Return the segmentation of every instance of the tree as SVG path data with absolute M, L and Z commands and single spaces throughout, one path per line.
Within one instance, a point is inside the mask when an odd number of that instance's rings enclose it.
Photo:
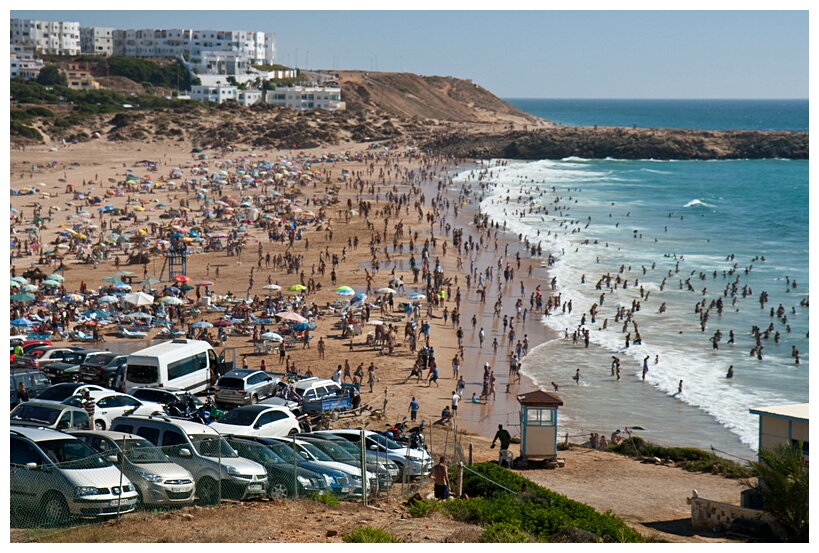
M 784 444 L 771 449 L 762 449 L 759 454 L 759 461 L 749 463 L 752 472 L 757 478 L 756 485 L 746 482 L 749 487 L 754 488 L 761 494 L 763 501 L 763 510 L 775 520 L 784 532 L 787 542 L 807 543 L 809 538 L 809 470 L 803 463 L 802 442 L 791 445 Z
M 57 66 L 51 65 L 46 65 L 41 69 L 37 78 L 37 83 L 46 86 L 68 86 L 68 81 L 66 76 Z

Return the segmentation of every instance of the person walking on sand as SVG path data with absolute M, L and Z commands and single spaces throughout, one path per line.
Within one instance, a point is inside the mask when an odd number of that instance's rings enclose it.
M 433 382 L 436 384 L 436 387 L 440 386 L 437 382 L 439 376 L 438 371 L 437 365 L 432 359 L 429 370 L 428 377 L 428 387 L 430 387 Z
M 457 393 L 456 391 L 453 391 L 451 396 L 452 414 L 453 418 L 457 418 L 458 409 L 458 405 L 461 398 Z
M 419 405 L 415 397 L 413 396 L 409 406 L 410 417 L 412 422 L 416 422 L 417 414 L 419 409 Z
M 579 381 L 581 378 L 581 376 L 579 368 L 576 371 L 576 373 L 573 378 L 574 381 L 575 379 L 576 384 L 579 385 Z
M 481 349 L 485 338 L 485 332 L 482 326 L 481 328 L 478 335 L 479 339 L 479 346 Z
M 380 381 L 376 374 L 376 368 L 372 362 L 368 369 L 368 383 L 371 394 L 373 391 L 373 387 L 376 382 Z

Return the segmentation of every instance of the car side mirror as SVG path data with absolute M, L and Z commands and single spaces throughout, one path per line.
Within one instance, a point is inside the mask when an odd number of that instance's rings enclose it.
M 178 453 L 180 457 L 191 457 L 191 451 L 187 448 L 181 448 Z
M 368 448 L 373 451 L 378 451 L 378 449 L 379 449 L 377 445 L 372 445 Z
M 116 454 L 111 454 L 106 457 L 107 460 L 112 463 L 116 463 L 119 462 L 119 456 Z
M 62 422 L 58 423 L 57 430 L 63 431 L 69 429 L 70 425 L 70 421 L 60 421 Z

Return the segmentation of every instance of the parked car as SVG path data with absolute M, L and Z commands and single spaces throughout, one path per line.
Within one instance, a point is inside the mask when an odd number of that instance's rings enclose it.
M 75 382 L 67 382 L 65 383 L 52 384 L 36 398 L 40 401 L 46 401 L 56 403 L 60 403 L 73 395 L 82 395 L 86 389 L 90 391 L 108 391 L 100 386 Z
M 47 376 L 42 371 L 35 369 L 12 369 L 10 375 L 10 389 L 11 407 L 17 404 L 18 384 L 23 382 L 30 399 L 34 399 L 41 393 L 50 386 L 50 381 Z
M 196 495 L 199 502 L 205 504 L 215 503 L 219 497 L 241 499 L 261 497 L 266 494 L 267 472 L 263 466 L 240 457 L 218 433 L 207 425 L 166 416 L 149 416 L 129 415 L 118 417 L 112 421 L 111 430 L 139 435 L 159 447 L 175 462 L 193 474 L 196 484 Z
M 61 361 L 53 363 L 44 368 L 44 372 L 48 375 L 52 382 L 75 382 L 79 381 L 80 367 L 88 358 L 97 355 L 110 353 L 105 350 L 91 349 L 79 349 L 70 354 L 66 354 Z
M 137 501 L 137 493 L 132 484 L 112 463 L 76 437 L 50 429 L 11 426 L 11 446 L 10 500 L 12 515 L 28 522 L 37 517 L 40 524 L 55 525 L 67 522 L 73 517 L 106 518 L 130 512 L 134 509 Z
M 189 471 L 171 461 L 169 457 L 158 448 L 140 436 L 118 432 L 106 431 L 75 431 L 71 433 L 104 455 L 117 455 L 116 464 L 136 487 L 139 497 L 138 505 L 159 507 L 191 505 L 195 498 L 195 484 L 193 476 Z
M 418 477 L 429 473 L 432 467 L 432 458 L 426 450 L 416 449 L 401 445 L 381 434 L 372 431 L 364 430 L 364 437 L 367 449 L 384 454 L 397 465 L 402 472 L 406 470 L 409 477 Z M 319 435 L 327 433 L 342 437 L 355 444 L 359 444 L 361 440 L 361 430 L 341 429 L 337 430 L 321 430 L 313 433 Z
M 335 496 L 343 498 L 349 496 L 352 484 L 349 477 L 346 473 L 332 468 L 323 463 L 310 460 L 296 454 L 290 446 L 285 444 L 274 438 L 268 438 L 255 436 L 246 436 L 241 438 L 243 439 L 264 445 L 285 461 L 291 468 L 294 464 L 300 468 L 305 468 L 322 475 L 328 483 L 331 491 Z
M 57 346 L 37 346 L 30 348 L 27 353 L 24 347 L 24 355 L 20 355 L 16 356 L 12 364 L 13 368 L 36 368 L 43 369 L 49 364 L 62 361 L 67 356 L 80 348 Z
M 10 424 L 14 426 L 32 426 L 48 428 L 64 431 L 75 430 L 90 430 L 90 418 L 84 409 L 62 404 L 37 400 L 32 400 L 18 405 L 10 411 Z
M 294 467 L 292 463 L 288 463 L 271 449 L 260 443 L 244 439 L 228 437 L 227 441 L 240 456 L 258 463 L 266 468 L 268 476 L 268 496 L 275 499 L 294 496 L 303 497 L 313 493 L 320 494 L 331 493 L 330 483 L 323 475 L 303 467 Z
M 91 398 L 95 401 L 94 415 L 92 423 L 95 430 L 108 430 L 114 418 L 122 415 L 134 413 L 148 415 L 156 413 L 165 413 L 163 406 L 157 403 L 141 401 L 129 395 L 108 390 L 96 391 L 90 391 Z M 63 400 L 63 404 L 82 408 L 85 401 L 83 395 L 75 395 Z
M 25 355 L 36 348 L 52 346 L 53 344 L 47 340 L 30 340 L 27 336 L 25 340 L 20 340 L 19 337 L 12 337 L 10 344 L 10 352 L 11 356 L 10 361 L 13 362 L 15 358 L 14 350 L 17 345 L 20 345 L 23 351 L 23 355 Z
M 352 485 L 351 495 L 355 497 L 361 497 L 363 493 L 362 478 L 362 470 L 357 466 L 343 462 L 337 461 L 312 444 L 302 440 L 286 438 L 271 438 L 279 441 L 287 446 L 295 449 L 297 455 L 310 460 L 320 462 L 326 466 L 344 472 L 348 477 Z M 378 492 L 378 481 L 377 476 L 373 473 L 366 471 L 368 490 L 372 493 Z
M 210 426 L 222 434 L 241 435 L 253 435 L 273 437 L 292 435 L 299 432 L 299 423 L 294 414 L 288 408 L 268 405 L 249 405 L 235 408 L 227 412 L 216 422 L 211 423 Z
M 98 384 L 113 389 L 116 375 L 117 369 L 127 363 L 127 355 L 112 353 L 109 352 L 97 355 L 88 356 L 81 365 L 79 371 L 79 381 Z
M 336 461 L 354 465 L 361 469 L 361 452 L 358 446 L 341 438 L 338 440 L 330 439 L 328 435 L 318 436 L 311 434 L 299 434 L 296 439 L 312 444 Z M 377 457 L 373 451 L 365 450 L 366 470 L 378 476 L 378 490 L 387 490 L 400 475 L 400 471 L 397 466 L 384 455 Z M 392 469 L 388 468 L 387 463 L 392 464 Z
M 217 381 L 215 399 L 217 405 L 231 404 L 237 405 L 257 404 L 259 400 L 264 399 L 274 394 L 279 379 L 261 370 L 243 369 L 235 369 L 226 373 Z

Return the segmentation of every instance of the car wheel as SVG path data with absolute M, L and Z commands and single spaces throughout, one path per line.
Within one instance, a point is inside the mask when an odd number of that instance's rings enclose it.
M 403 481 L 404 473 L 404 466 L 396 461 L 395 462 L 396 466 L 397 465 L 399 471 L 397 477 L 396 482 L 401 481 Z
M 299 433 L 298 429 L 293 428 L 288 432 L 288 436 L 293 436 Z
M 114 387 L 114 377 L 109 377 L 106 383 L 106 385 L 109 389 L 113 389 Z
M 42 523 L 46 526 L 55 526 L 66 522 L 69 517 L 69 512 L 67 504 L 63 496 L 57 492 L 51 492 L 43 498 L 41 508 Z
M 270 498 L 275 499 L 282 499 L 286 498 L 289 494 L 287 488 L 284 484 L 278 483 L 271 486 L 269 493 Z
M 79 379 L 79 374 L 72 374 L 70 377 L 70 381 L 73 382 L 79 382 L 80 378 Z
M 204 477 L 197 484 L 197 496 L 200 504 L 205 505 L 211 505 L 216 503 L 218 499 L 218 483 L 212 478 L 208 477 Z
M 98 431 L 102 431 L 106 430 L 106 426 L 104 421 L 102 420 L 95 420 L 94 425 L 94 429 Z
M 258 396 L 255 394 L 253 394 L 250 399 L 252 405 L 253 404 L 257 404 L 259 400 L 258 401 Z

